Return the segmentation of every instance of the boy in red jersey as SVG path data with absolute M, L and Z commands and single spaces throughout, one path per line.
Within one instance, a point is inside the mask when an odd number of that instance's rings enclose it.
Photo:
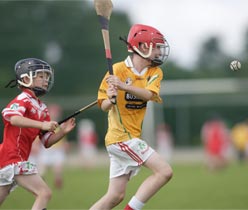
M 10 192 L 17 184 L 35 195 L 35 201 L 32 207 L 33 210 L 42 210 L 46 209 L 47 204 L 51 197 L 51 191 L 47 185 L 37 172 L 36 165 L 28 161 L 33 141 L 34 141 L 38 135 L 44 147 L 48 148 L 57 142 L 75 127 L 75 119 L 71 119 L 62 124 L 59 132 L 55 133 L 55 129 L 60 125 L 55 121 L 51 121 L 50 118 L 47 107 L 39 98 L 41 96 L 49 92 L 53 85 L 54 72 L 50 65 L 44 61 L 34 58 L 28 58 L 19 61 L 16 63 L 15 68 L 16 79 L 11 81 L 6 87 L 7 87 L 14 82 L 16 83 L 10 87 L 18 86 L 22 91 L 17 97 L 12 100 L 2 112 L 4 124 L 4 132 L 3 141 L 0 145 L 0 206 L 4 201 Z
M 137 24 L 131 27 L 127 40 L 124 40 L 128 47 L 128 51 L 132 53 L 126 60 L 113 65 L 114 75 L 107 73 L 102 81 L 98 93 L 98 103 L 103 111 L 108 111 L 108 130 L 105 139 L 105 143 L 110 159 L 110 178 L 108 190 L 106 194 L 89 209 L 92 210 L 111 209 L 118 205 L 124 198 L 127 184 L 131 177 L 137 174 L 141 166 L 145 166 L 152 171 L 152 175 L 147 178 L 140 186 L 136 193 L 125 207 L 126 210 L 138 210 L 142 209 L 145 203 L 162 187 L 172 178 L 172 169 L 157 152 L 148 145 L 145 141 L 141 139 L 141 131 L 147 104 L 148 101 L 162 102 L 159 96 L 160 82 L 163 77 L 163 72 L 158 66 L 163 64 L 169 53 L 169 46 L 163 35 L 156 29 L 145 25 Z
M 228 164 L 228 157 L 227 157 L 229 149 L 231 139 L 230 132 L 224 121 L 218 116 L 214 115 L 206 121 L 203 125 L 201 131 L 201 136 L 206 155 L 206 164 L 209 170 L 212 171 L 221 169 L 227 166 Z

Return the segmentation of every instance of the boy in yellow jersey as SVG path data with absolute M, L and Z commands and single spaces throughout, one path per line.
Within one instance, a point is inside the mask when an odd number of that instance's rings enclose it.
M 108 111 L 108 130 L 105 139 L 105 143 L 110 159 L 110 178 L 108 190 L 106 194 L 89 209 L 94 210 L 106 210 L 111 209 L 118 205 L 124 198 L 127 184 L 131 177 L 137 174 L 142 165 L 152 171 L 152 175 L 146 178 L 137 191 L 126 206 L 124 210 L 138 210 L 142 209 L 144 205 L 155 193 L 171 179 L 172 175 L 172 170 L 168 163 L 166 163 L 162 157 L 143 140 L 141 138 L 142 125 L 148 101 L 162 102 L 159 96 L 160 82 L 163 77 L 162 71 L 158 66 L 162 64 L 168 56 L 169 52 L 169 46 L 163 35 L 156 29 L 146 25 L 136 24 L 131 27 L 127 40 L 122 39 L 128 45 L 128 51 L 133 53 L 123 61 L 113 65 L 114 75 L 106 74 L 100 86 L 98 93 L 98 101 L 99 105 L 103 111 Z
M 242 162 L 243 161 L 248 160 L 248 119 L 247 119 L 242 122 L 237 122 L 239 123 L 235 124 L 231 131 L 232 141 L 235 149 L 236 149 L 238 156 L 238 160 Z

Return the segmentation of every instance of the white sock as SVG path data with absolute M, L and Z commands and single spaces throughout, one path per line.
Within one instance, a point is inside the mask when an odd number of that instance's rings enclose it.
M 131 200 L 130 200 L 128 204 L 129 204 L 130 207 L 136 210 L 141 210 L 145 204 L 137 199 L 134 195 Z

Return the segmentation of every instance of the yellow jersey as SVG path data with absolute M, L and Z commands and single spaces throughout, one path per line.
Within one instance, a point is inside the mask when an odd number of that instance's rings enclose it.
M 112 144 L 129 140 L 133 138 L 140 138 L 141 134 L 142 126 L 146 110 L 147 102 L 142 100 L 131 94 L 122 90 L 118 90 L 118 94 L 116 100 L 116 105 L 111 108 L 108 113 L 108 128 L 107 133 L 105 137 L 105 146 Z M 130 57 L 129 57 L 124 61 L 120 62 L 113 65 L 113 72 L 120 80 L 128 85 L 144 88 L 153 92 L 153 96 L 152 101 L 161 103 L 162 101 L 159 96 L 160 86 L 160 82 L 163 78 L 163 74 L 162 70 L 158 67 L 150 67 L 143 70 L 140 74 L 134 70 Z M 98 102 L 100 106 L 103 100 L 108 99 L 106 92 L 108 85 L 106 81 L 106 77 L 110 74 L 106 72 L 106 74 L 102 81 L 98 91 Z
M 244 151 L 246 147 L 246 146 L 248 143 L 248 125 L 245 123 L 239 123 L 233 127 L 231 132 L 232 138 L 232 140 L 236 148 L 242 151 Z

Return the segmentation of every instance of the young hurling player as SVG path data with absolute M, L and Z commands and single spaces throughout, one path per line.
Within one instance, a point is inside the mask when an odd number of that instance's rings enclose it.
M 47 185 L 37 172 L 36 165 L 28 161 L 28 159 L 33 141 L 34 141 L 38 135 L 44 147 L 48 148 L 57 142 L 75 127 L 75 119 L 71 119 L 62 124 L 59 132 L 54 133 L 55 129 L 60 125 L 55 121 L 51 121 L 50 118 L 47 107 L 39 98 L 41 96 L 49 92 L 53 85 L 54 72 L 49 64 L 41 60 L 34 58 L 29 58 L 18 61 L 16 64 L 15 69 L 16 79 L 10 82 L 7 86 L 8 86 L 15 82 L 11 87 L 17 86 L 23 91 L 6 106 L 3 110 L 2 113 L 4 124 L 4 130 L 3 141 L 0 145 L 0 207 L 10 192 L 17 184 L 33 194 L 35 197 L 35 201 L 32 207 L 33 210 L 42 210 L 46 209 L 47 204 L 51 197 L 51 191 Z
M 108 190 L 106 194 L 90 208 L 92 210 L 111 209 L 118 205 L 124 198 L 127 184 L 131 177 L 137 174 L 142 165 L 152 170 L 152 175 L 146 178 L 125 208 L 127 210 L 140 210 L 148 200 L 163 186 L 172 178 L 172 169 L 157 152 L 141 139 L 141 129 L 148 101 L 162 102 L 159 96 L 160 85 L 163 75 L 162 71 L 158 66 L 164 63 L 169 53 L 169 46 L 163 35 L 156 29 L 146 25 L 136 24 L 131 27 L 127 40 L 122 39 L 128 45 L 128 51 L 133 53 L 122 62 L 116 63 L 113 67 L 114 71 L 114 75 L 106 74 L 100 86 L 98 93 L 98 101 L 100 106 L 103 111 L 108 111 L 108 130 L 105 139 L 106 148 L 109 154 L 110 160 L 110 177 Z M 112 96 L 116 96 L 116 102 L 114 97 Z

